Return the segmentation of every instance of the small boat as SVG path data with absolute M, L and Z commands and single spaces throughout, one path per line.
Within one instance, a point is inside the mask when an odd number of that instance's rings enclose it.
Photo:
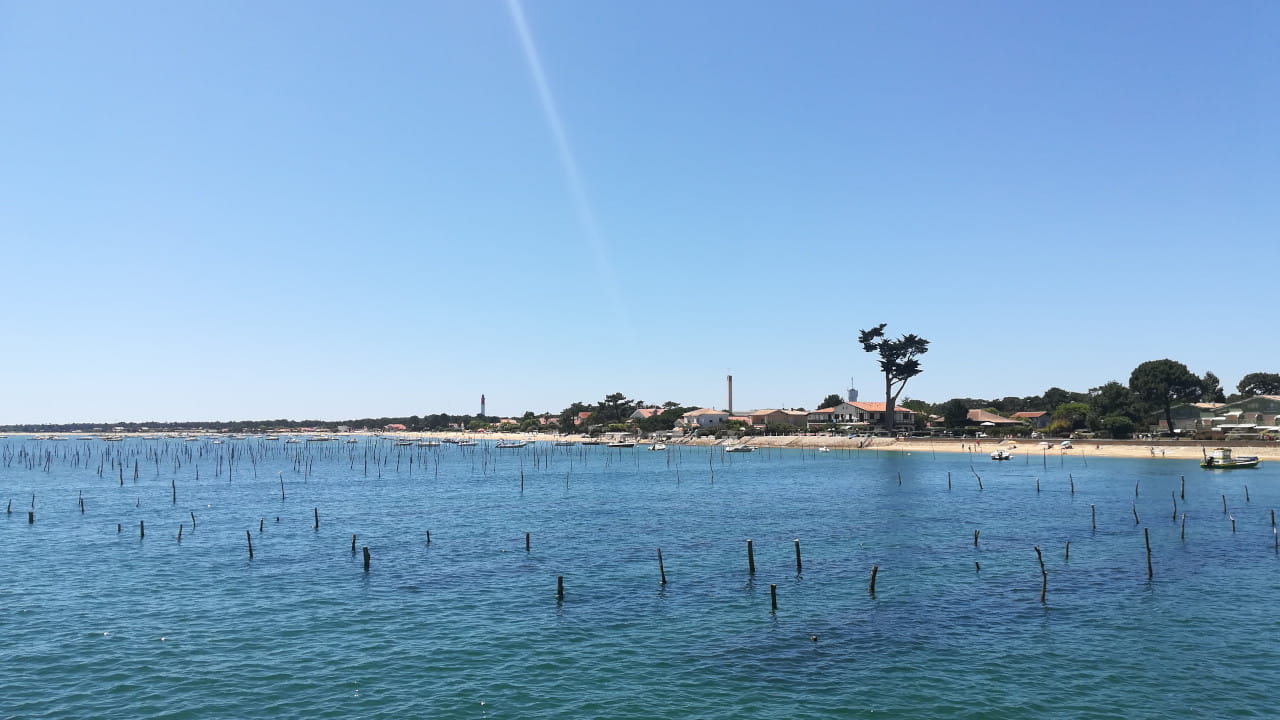
M 398 440 L 394 442 L 394 446 L 412 446 L 414 443 L 410 440 Z
M 660 451 L 667 450 L 667 445 L 661 442 L 657 442 L 649 446 L 649 451 Z
M 598 440 L 588 439 L 581 442 L 582 445 L 600 445 L 604 444 L 603 442 Z
M 291 437 L 285 440 L 286 445 L 287 444 L 296 444 L 300 442 L 297 437 Z
M 1261 462 L 1257 456 L 1247 456 L 1233 457 L 1231 448 L 1217 448 L 1206 454 L 1200 466 L 1205 469 L 1225 469 L 1254 468 Z
M 347 439 L 343 442 L 346 444 L 354 444 L 359 442 L 358 439 L 352 438 Z
M 1011 460 L 1013 455 L 1002 449 L 994 451 L 990 455 L 991 459 L 995 461 L 1004 461 Z
M 830 452 L 830 448 L 824 446 L 819 448 L 818 448 L 817 452 L 824 453 Z
M 747 452 L 752 452 L 756 449 L 751 446 L 743 444 L 731 446 L 725 448 L 725 452 L 732 452 L 736 453 Z
M 607 447 L 614 448 L 632 448 L 635 446 L 635 442 L 620 441 L 612 442 L 607 444 Z
M 421 447 L 441 447 L 441 442 L 436 440 L 427 440 L 416 443 Z
M 493 446 L 497 449 L 511 449 L 524 447 L 529 444 L 527 441 L 519 440 L 500 440 Z
M 553 443 L 554 446 L 571 446 L 575 445 L 575 441 L 565 440 L 560 440 Z
M 463 440 L 459 440 L 455 442 L 455 445 L 460 446 L 476 446 L 478 443 L 474 440 L 465 439 Z

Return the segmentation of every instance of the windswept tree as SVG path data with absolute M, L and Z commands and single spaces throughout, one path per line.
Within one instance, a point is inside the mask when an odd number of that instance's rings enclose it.
M 1246 396 L 1263 395 L 1280 395 L 1280 374 L 1272 373 L 1257 372 L 1245 375 L 1237 386 L 1238 392 Z
M 884 334 L 885 322 L 874 328 L 860 331 L 859 340 L 866 352 L 879 354 L 880 367 L 885 376 L 885 410 L 882 416 L 883 427 L 887 430 L 893 430 L 896 401 L 908 380 L 922 372 L 917 356 L 924 354 L 928 349 L 929 341 L 913 334 L 904 335 L 896 339 L 891 339 Z
M 1175 429 L 1171 408 L 1175 402 L 1197 402 L 1203 394 L 1202 381 L 1183 364 L 1169 359 L 1162 359 L 1142 363 L 1133 370 L 1129 381 L 1130 389 L 1140 398 L 1155 407 L 1163 409 L 1168 429 L 1172 433 Z

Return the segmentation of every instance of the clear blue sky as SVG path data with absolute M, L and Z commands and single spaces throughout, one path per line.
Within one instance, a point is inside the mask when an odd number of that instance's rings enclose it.
M 1280 2 L 623 2 L 459 0 L 435 2 L 0 2 L 0 256 L 3 260 L 0 422 L 356 417 L 476 411 L 483 392 L 493 414 L 545 411 L 619 392 L 645 401 L 724 406 L 724 375 L 735 375 L 735 409 L 813 405 L 854 380 L 868 400 L 883 392 L 876 361 L 856 344 L 857 331 L 882 322 L 933 341 L 905 395 L 928 400 L 1037 394 L 1052 386 L 1079 391 L 1127 376 L 1142 361 L 1171 357 L 1232 387 L 1248 371 L 1280 372 L 1276 312 L 1280 177 Z

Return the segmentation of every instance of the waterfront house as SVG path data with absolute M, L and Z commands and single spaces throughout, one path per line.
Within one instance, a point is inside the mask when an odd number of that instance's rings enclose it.
M 1039 430 L 1043 429 L 1048 426 L 1052 419 L 1050 414 L 1046 411 L 1025 411 L 1014 413 L 1011 417 L 1015 419 L 1023 421 L 1030 424 L 1034 429 Z
M 729 413 L 712 409 L 699 409 L 685 413 L 682 418 L 686 427 L 697 429 L 712 428 L 718 426 L 729 419 Z
M 882 402 L 843 402 L 832 407 L 817 410 L 808 414 L 807 418 L 809 426 L 832 424 L 845 429 L 878 426 L 882 425 L 886 405 Z M 899 406 L 894 408 L 892 422 L 892 430 L 914 430 L 915 411 Z

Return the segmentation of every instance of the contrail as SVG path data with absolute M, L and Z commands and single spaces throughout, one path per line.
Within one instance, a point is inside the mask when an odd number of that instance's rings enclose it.
M 545 118 L 550 128 L 569 187 L 583 230 L 594 256 L 600 278 L 616 310 L 621 311 L 621 304 L 611 266 L 604 243 L 600 236 L 583 184 L 554 99 L 519 0 L 507 0 L 507 7 L 520 40 Z

